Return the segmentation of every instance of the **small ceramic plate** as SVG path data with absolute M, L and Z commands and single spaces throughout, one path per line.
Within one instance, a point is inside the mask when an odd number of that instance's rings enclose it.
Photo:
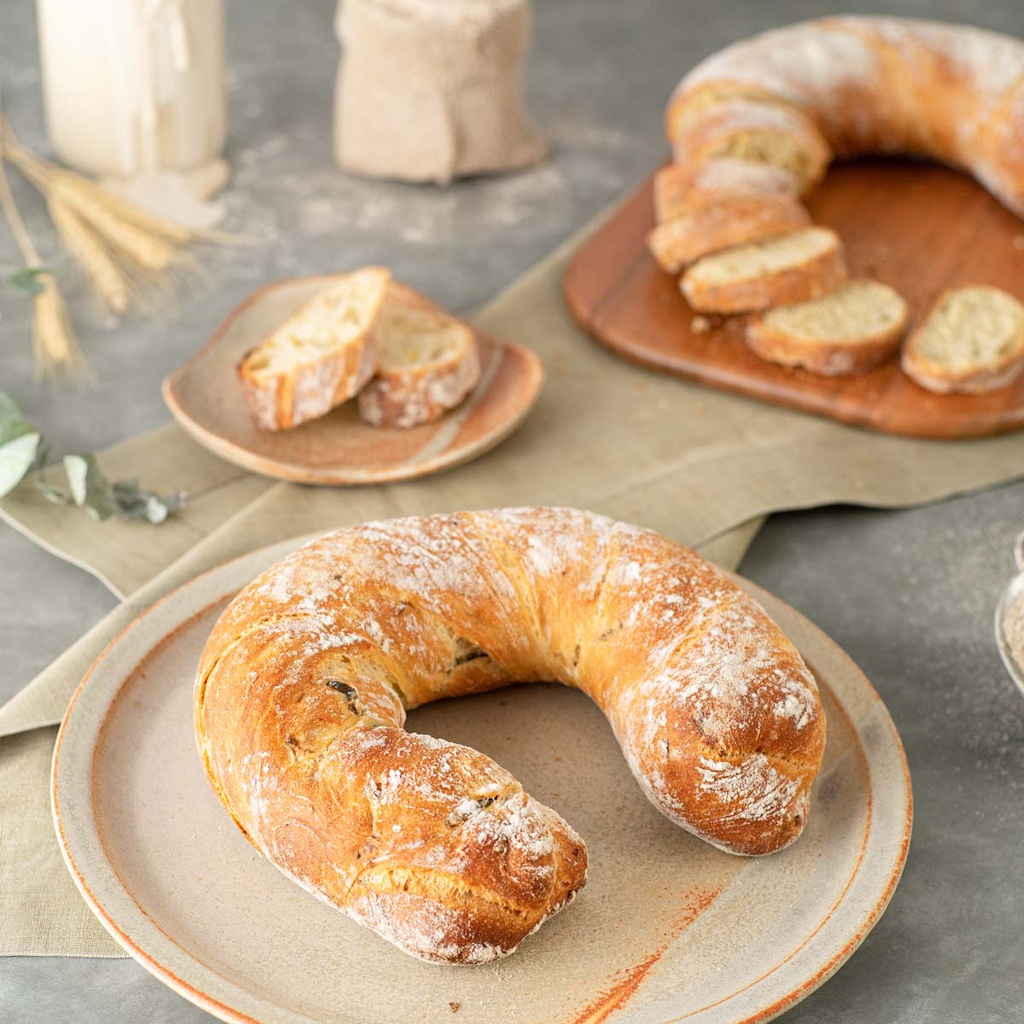
M 539 395 L 544 375 L 539 357 L 532 350 L 478 334 L 482 367 L 481 381 L 464 403 L 434 423 L 410 429 L 372 428 L 359 420 L 355 402 L 347 402 L 325 416 L 290 430 L 273 432 L 257 429 L 244 402 L 235 370 L 243 355 L 263 340 L 296 309 L 335 278 L 327 275 L 282 281 L 259 290 L 231 314 L 209 342 L 199 353 L 165 379 L 161 391 L 171 412 L 189 434 L 220 457 L 254 472 L 295 482 L 336 485 L 373 483 L 408 479 L 429 474 L 468 461 L 498 444 L 522 422 Z
M 556 686 L 522 686 L 467 699 L 443 701 L 410 714 L 410 728 L 476 746 L 513 772 L 531 793 L 563 814 L 588 841 L 591 878 L 577 900 L 502 961 L 473 967 L 441 967 L 414 960 L 293 884 L 250 847 L 215 798 L 199 764 L 192 736 L 191 684 L 200 651 L 218 614 L 237 589 L 297 545 L 293 541 L 243 557 L 189 583 L 136 620 L 101 656 L 77 692 L 63 724 L 54 757 L 53 802 L 59 840 L 68 865 L 91 908 L 124 948 L 162 981 L 224 1021 L 408 1024 L 678 1024 L 729 1024 L 769 1020 L 820 985 L 848 958 L 884 911 L 904 865 L 911 827 L 911 785 L 899 737 L 880 698 L 849 658 L 800 614 L 751 585 L 747 585 L 800 648 L 821 682 L 829 728 L 828 745 L 806 832 L 794 846 L 769 858 L 743 859 L 717 851 L 667 822 L 642 796 L 601 713 L 579 692 Z

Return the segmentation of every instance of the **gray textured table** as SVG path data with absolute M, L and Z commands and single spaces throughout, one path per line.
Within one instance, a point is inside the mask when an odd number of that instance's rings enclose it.
M 487 299 L 650 169 L 663 153 L 660 108 L 682 70 L 722 44 L 771 25 L 846 7 L 842 2 L 766 4 L 752 0 L 711 5 L 663 0 L 536 0 L 536 37 L 529 77 L 529 102 L 557 146 L 554 161 L 520 177 L 470 182 L 446 191 L 355 181 L 332 168 L 328 125 L 337 57 L 330 0 L 233 0 L 229 5 L 231 223 L 258 236 L 256 247 L 212 256 L 209 277 L 167 322 L 127 321 L 114 330 L 95 322 L 81 281 L 68 294 L 100 384 L 79 394 L 32 384 L 25 304 L 7 300 L 0 323 L 1 386 L 13 393 L 57 450 L 95 450 L 166 420 L 157 382 L 205 339 L 227 310 L 263 281 L 365 261 L 389 262 L 399 277 L 459 309 Z M 860 950 L 834 979 L 785 1017 L 795 1023 L 1024 1021 L 1024 707 L 1000 665 L 992 638 L 992 608 L 1012 569 L 1011 544 L 1024 522 L 1024 483 L 914 511 L 895 513 L 834 509 L 776 516 L 759 537 L 741 569 L 807 614 L 852 654 L 884 697 L 905 740 L 915 786 L 916 823 L 907 871 L 888 912 Z M 0 701 L 4 701 L 115 604 L 101 584 L 6 529 L 0 531 Z M 39 1022 L 183 1024 L 212 1019 L 159 984 L 132 961 L 11 958 L 0 960 L 0 1020 L 8 1024 Z M 8 111 L 30 144 L 44 146 L 33 9 L 29 0 L 2 0 L 0 62 Z M 858 3 L 859 9 L 955 19 L 964 7 L 954 0 Z M 1024 36 L 1024 8 L 1015 0 L 1000 0 L 970 14 L 990 27 Z M 17 188 L 32 229 L 52 254 L 53 241 L 34 195 Z M 9 235 L 1 234 L 0 267 L 18 265 Z

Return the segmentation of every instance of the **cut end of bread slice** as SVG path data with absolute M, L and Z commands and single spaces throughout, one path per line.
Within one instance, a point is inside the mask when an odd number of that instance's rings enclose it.
M 290 372 L 303 364 L 316 361 L 332 350 L 345 346 L 366 331 L 380 310 L 390 279 L 390 271 L 381 267 L 367 267 L 349 274 L 317 295 L 305 304 L 260 345 L 244 358 L 239 371 L 245 376 L 259 380 L 275 374 Z
M 921 325 L 915 330 L 904 349 L 902 361 L 904 371 L 924 388 L 939 392 L 982 392 L 1005 386 L 1018 377 L 1024 368 L 1024 306 L 1017 299 L 1000 289 L 988 286 L 971 286 L 949 290 L 942 294 Z
M 373 426 L 408 428 L 431 422 L 462 402 L 479 381 L 481 365 L 474 331 L 429 300 L 405 286 L 391 282 L 379 319 L 380 364 L 376 377 L 359 396 L 360 417 Z
M 726 158 L 766 164 L 795 175 L 800 181 L 802 190 L 822 178 L 834 154 L 812 120 L 796 107 L 780 103 L 749 100 L 731 100 L 711 104 L 692 116 L 672 137 L 676 161 L 683 165 L 698 164 L 716 158 Z
M 746 336 L 749 347 L 763 359 L 788 366 L 801 366 L 815 373 L 829 376 L 861 372 L 881 362 L 897 350 L 906 328 L 909 309 L 902 297 L 887 285 L 869 280 L 850 281 L 827 295 L 797 304 L 777 307 L 748 323 Z
M 775 306 L 792 304 L 821 296 L 836 289 L 845 281 L 846 273 L 841 241 L 835 231 L 820 227 L 811 227 L 764 241 L 735 247 L 706 257 L 692 266 L 682 278 L 681 288 L 693 308 L 702 312 L 731 313 L 762 310 Z
M 789 194 L 761 197 L 733 197 L 689 211 L 673 221 L 659 225 L 649 234 L 648 243 L 652 253 L 665 270 L 674 273 L 704 256 L 742 244 L 794 232 L 810 224 L 810 215 L 798 199 Z
M 378 365 L 375 325 L 390 282 L 390 271 L 381 267 L 367 267 L 344 276 L 305 303 L 263 342 L 244 357 L 238 369 L 248 406 L 260 427 L 271 430 L 289 428 L 323 415 L 355 394 L 367 383 Z
M 378 328 L 378 337 L 380 345 L 380 374 L 426 368 L 438 363 L 447 363 L 453 356 L 458 357 L 474 344 L 474 335 L 471 329 L 413 290 L 393 281 L 388 288 L 386 300 L 381 311 Z

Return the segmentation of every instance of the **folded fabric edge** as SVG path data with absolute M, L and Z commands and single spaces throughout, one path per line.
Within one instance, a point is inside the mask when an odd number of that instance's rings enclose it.
M 96 567 L 49 542 L 46 538 L 32 531 L 27 525 L 17 518 L 12 516 L 0 506 L 0 520 L 11 527 L 20 534 L 43 549 L 48 553 L 92 575 L 122 602 L 127 597 L 103 572 Z

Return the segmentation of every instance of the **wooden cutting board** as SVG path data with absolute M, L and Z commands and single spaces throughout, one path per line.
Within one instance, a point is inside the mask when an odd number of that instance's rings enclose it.
M 765 362 L 749 352 L 743 341 L 744 318 L 700 317 L 679 293 L 677 277 L 663 272 L 647 251 L 645 237 L 653 226 L 652 183 L 649 179 L 576 253 L 563 279 L 566 298 L 575 319 L 598 341 L 629 360 L 717 387 L 877 431 L 933 438 L 982 436 L 1024 428 L 1024 376 L 1011 386 L 981 395 L 938 395 L 918 387 L 901 371 L 897 357 L 862 375 L 827 378 Z M 942 167 L 908 161 L 869 160 L 836 165 L 806 200 L 815 222 L 835 228 L 844 240 L 851 276 L 873 276 L 895 287 L 911 304 L 912 318 L 924 312 L 943 289 L 966 284 L 998 285 L 1024 302 L 1024 224 L 968 177 Z

